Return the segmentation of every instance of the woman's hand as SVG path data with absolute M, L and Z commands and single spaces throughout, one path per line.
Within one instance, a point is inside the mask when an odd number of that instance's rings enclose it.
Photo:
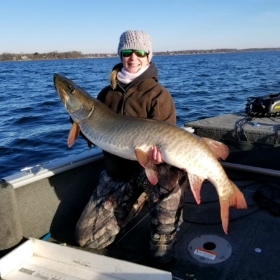
M 154 147 L 151 147 L 150 152 L 150 157 L 152 161 L 156 164 L 159 164 L 164 163 L 161 152 L 156 146 L 152 146 Z

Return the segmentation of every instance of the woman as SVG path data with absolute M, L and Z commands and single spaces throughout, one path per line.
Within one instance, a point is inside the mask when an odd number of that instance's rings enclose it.
M 76 240 L 80 246 L 101 249 L 112 243 L 119 231 L 125 227 L 139 212 L 143 206 L 147 195 L 152 219 L 152 230 L 150 242 L 151 259 L 158 263 L 164 263 L 172 261 L 176 257 L 175 246 L 175 237 L 182 210 L 186 185 L 186 178 L 183 172 L 162 162 L 160 151 L 155 147 L 151 147 L 151 159 L 158 164 L 159 178 L 159 183 L 153 187 L 146 178 L 145 172 L 138 162 L 124 159 L 103 151 L 104 155 L 106 168 L 101 174 L 99 183 L 83 212 L 77 224 L 76 231 Z M 122 61 L 114 67 L 111 74 L 111 85 L 107 86 L 99 94 L 97 98 L 117 113 L 133 117 L 154 119 L 176 124 L 176 114 L 173 100 L 168 90 L 158 83 L 158 70 L 152 60 L 152 43 L 150 35 L 142 31 L 128 30 L 121 35 L 117 52 Z

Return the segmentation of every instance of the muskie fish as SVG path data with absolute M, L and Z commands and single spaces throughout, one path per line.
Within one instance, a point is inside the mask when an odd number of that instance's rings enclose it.
M 54 74 L 54 84 L 62 102 L 74 122 L 68 137 L 68 146 L 72 146 L 78 136 L 80 131 L 93 143 L 97 146 L 106 151 L 121 157 L 132 160 L 137 160 L 145 169 L 147 177 L 152 184 L 156 184 L 158 180 L 157 168 L 150 158 L 150 151 L 151 147 L 157 147 L 161 152 L 163 160 L 168 164 L 186 171 L 189 179 L 190 186 L 197 203 L 201 202 L 200 192 L 202 183 L 206 179 L 210 181 L 215 187 L 219 197 L 222 224 L 225 234 L 228 230 L 229 207 L 232 206 L 239 209 L 243 209 L 247 208 L 246 202 L 242 193 L 232 181 L 227 176 L 218 159 L 225 159 L 228 155 L 229 151 L 227 146 L 219 142 L 206 138 L 201 138 L 190 133 L 174 125 L 161 121 L 129 117 L 115 113 L 100 101 L 94 98 L 82 88 L 78 86 L 72 81 L 63 76 L 58 74 Z

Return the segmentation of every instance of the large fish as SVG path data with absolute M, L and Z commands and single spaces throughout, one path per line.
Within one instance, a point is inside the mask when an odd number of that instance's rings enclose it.
M 94 98 L 82 88 L 78 86 L 72 81 L 63 76 L 58 74 L 54 74 L 54 81 L 55 87 L 66 109 L 74 122 L 68 137 L 68 146 L 73 145 L 81 130 L 85 137 L 97 146 L 106 151 L 121 157 L 132 160 L 137 160 L 145 169 L 149 181 L 153 184 L 157 184 L 158 178 L 156 165 L 151 161 L 150 151 L 153 146 L 160 150 L 164 162 L 181 169 L 187 172 L 191 189 L 198 204 L 201 202 L 200 193 L 202 183 L 206 179 L 210 181 L 215 187 L 219 197 L 221 212 L 222 225 L 226 234 L 228 230 L 229 207 L 233 206 L 240 209 L 247 208 L 246 202 L 242 193 L 236 186 L 227 176 L 223 168 L 217 158 L 225 159 L 228 155 L 228 150 L 227 146 L 219 142 L 206 138 L 201 138 L 190 133 L 183 129 L 171 124 L 161 121 L 129 117 L 115 113 L 100 101 Z

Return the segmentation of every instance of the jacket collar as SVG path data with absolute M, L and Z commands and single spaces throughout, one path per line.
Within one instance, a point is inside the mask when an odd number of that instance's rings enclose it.
M 147 70 L 130 83 L 124 86 L 117 80 L 117 73 L 122 69 L 123 65 L 124 64 L 120 63 L 114 66 L 111 73 L 111 87 L 114 89 L 116 89 L 118 85 L 119 85 L 122 90 L 127 91 L 127 89 L 138 85 L 148 78 L 154 78 L 157 83 L 159 79 L 158 76 L 158 70 L 156 67 L 154 62 L 151 62 L 150 65 Z

